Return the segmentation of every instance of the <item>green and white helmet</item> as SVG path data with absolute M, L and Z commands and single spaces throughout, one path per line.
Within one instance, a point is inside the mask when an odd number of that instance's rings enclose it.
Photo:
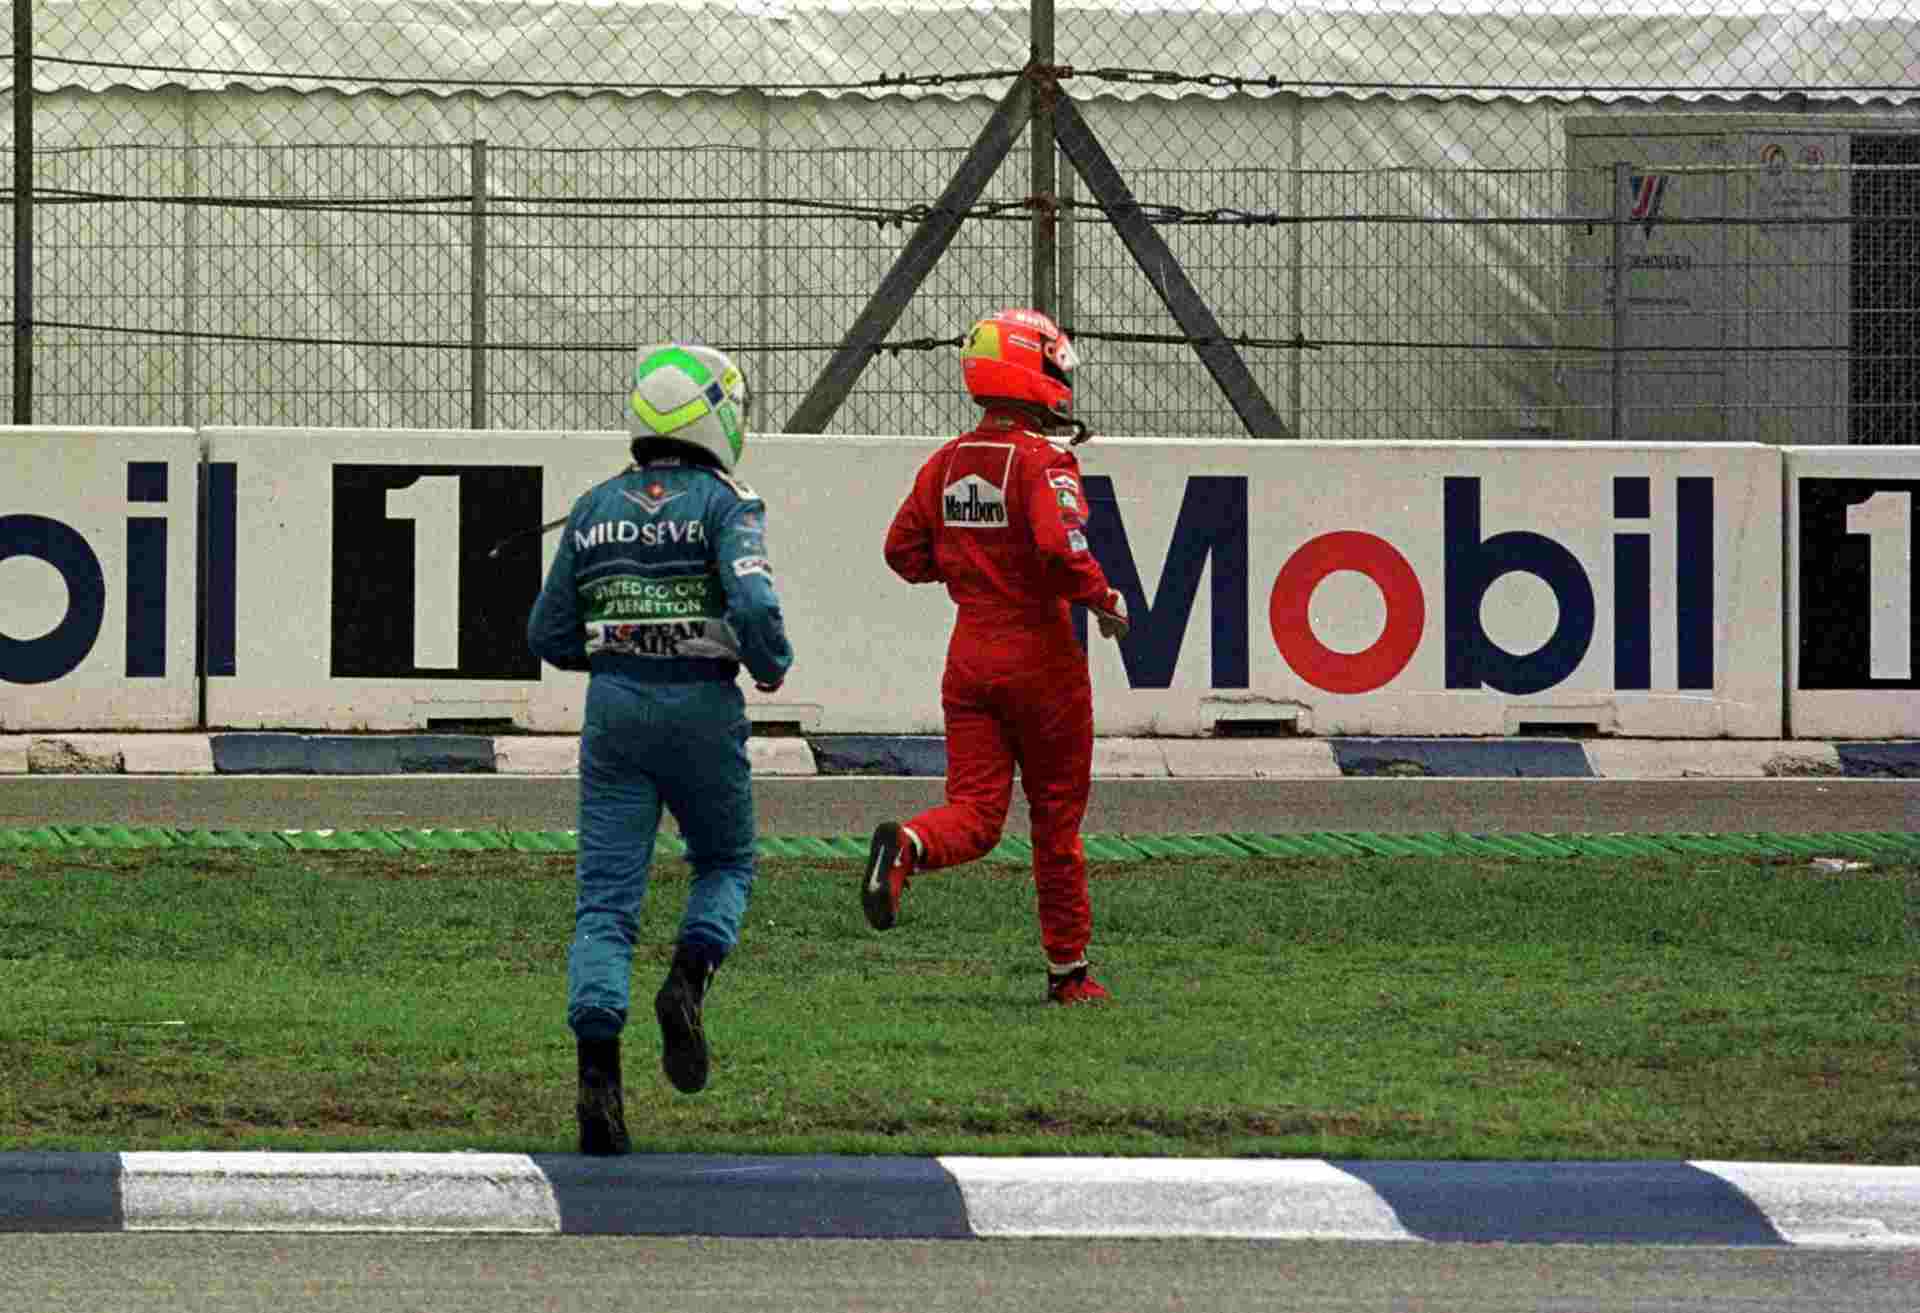
M 725 472 L 733 472 L 743 453 L 750 397 L 744 374 L 724 353 L 703 345 L 662 343 L 643 348 L 631 377 L 626 409 L 628 433 L 635 439 L 658 437 L 686 443 L 710 453 Z

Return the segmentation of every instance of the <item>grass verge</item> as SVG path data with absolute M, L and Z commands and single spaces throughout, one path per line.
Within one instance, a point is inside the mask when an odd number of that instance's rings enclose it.
M 629 1122 L 641 1151 L 1309 1156 L 1442 1159 L 1709 1159 L 1899 1163 L 1920 1162 L 1920 1080 L 1914 1047 L 1916 865 L 1820 872 L 1802 860 L 1680 856 L 1626 861 L 1432 858 L 1170 860 L 1095 864 L 1096 967 L 1119 1001 L 1106 1009 L 1047 1008 L 1028 878 L 1017 866 L 982 864 L 917 880 L 896 930 L 876 935 L 861 919 L 854 861 L 763 860 L 740 950 L 720 975 L 708 1008 L 715 1081 L 698 1097 L 676 1095 L 660 1076 L 649 1008 L 688 876 L 678 859 L 660 863 L 644 917 L 626 1052 Z M 572 1054 L 563 1020 L 572 859 L 530 853 L 405 854 L 71 849 L 0 854 L 0 1149 L 280 1149 L 572 1151 Z

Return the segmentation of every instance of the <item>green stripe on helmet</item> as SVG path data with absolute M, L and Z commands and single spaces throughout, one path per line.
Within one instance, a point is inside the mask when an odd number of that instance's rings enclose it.
M 710 370 L 695 356 L 680 346 L 669 346 L 655 352 L 640 363 L 635 369 L 635 382 L 664 366 L 674 366 L 683 370 L 702 388 L 713 380 Z

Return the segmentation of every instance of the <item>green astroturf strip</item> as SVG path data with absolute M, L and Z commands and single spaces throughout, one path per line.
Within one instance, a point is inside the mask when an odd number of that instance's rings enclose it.
M 1202 858 L 1237 857 L 1246 855 L 1245 851 L 1229 841 L 1206 835 L 1130 835 L 1125 838 L 1145 858 L 1191 857 Z
M 1431 834 L 1387 834 L 1363 832 L 1346 832 L 1337 836 L 1371 855 L 1391 857 L 1423 856 L 1430 857 L 1457 856 L 1459 851 L 1448 842 L 1448 836 Z
M 392 830 L 385 832 L 406 851 L 421 852 L 503 851 L 509 848 L 508 837 L 504 832 L 484 829 L 437 828 Z
M 571 831 L 544 831 L 513 831 L 508 833 L 509 847 L 514 851 L 538 853 L 571 853 L 577 850 L 577 836 Z
M 762 854 L 773 857 L 836 860 L 852 855 L 865 856 L 865 848 L 861 847 L 856 855 L 840 850 L 830 839 L 808 836 L 767 837 L 760 840 L 759 847 Z
M 1920 850 L 1920 835 L 1895 832 L 1852 833 L 1849 840 L 1869 846 L 1882 856 L 1900 856 Z
M 1567 842 L 1540 835 L 1526 834 L 1458 834 L 1449 836 L 1456 853 L 1472 856 L 1537 858 L 1568 858 L 1576 855 L 1576 850 Z
M 1766 835 L 1730 835 L 1672 834 L 1660 836 L 1663 842 L 1679 851 L 1711 853 L 1729 853 L 1757 857 L 1783 857 L 1792 855 L 1789 851 L 1769 842 Z
M 1599 857 L 1603 858 L 1670 857 L 1674 852 L 1650 836 L 1577 834 L 1561 837 L 1574 856 Z
M 1247 833 L 1233 833 L 1225 836 L 1254 855 L 1274 857 L 1333 857 L 1362 855 L 1365 851 L 1327 834 L 1296 834 L 1266 835 Z
M 1792 854 L 1808 856 L 1843 856 L 1864 859 L 1884 855 L 1861 835 L 1826 833 L 1778 836 Z
M 297 851 L 375 851 L 387 853 L 398 853 L 406 850 L 387 830 L 320 830 L 288 830 L 278 832 L 278 836 L 287 847 Z
M 23 849 L 49 849 L 70 846 L 51 826 L 28 829 L 0 829 L 0 851 Z
M 283 850 L 288 846 L 275 832 L 229 829 L 183 829 L 175 831 L 176 846 L 204 849 Z
M 1236 832 L 1223 834 L 1085 835 L 1086 854 L 1097 862 L 1248 857 L 1314 858 L 1479 856 L 1534 859 L 1671 857 L 1681 855 L 1787 858 L 1838 857 L 1864 861 L 1920 858 L 1920 833 L 1882 832 L 1795 834 L 1500 834 L 1341 832 L 1270 834 Z M 577 836 L 572 830 L 420 829 L 290 829 L 269 831 L 114 825 L 63 825 L 27 828 L 0 828 L 0 851 L 69 848 L 183 848 L 420 853 L 508 851 L 565 854 L 577 851 Z M 843 836 L 762 836 L 757 849 L 766 857 L 832 860 L 865 858 L 869 842 L 863 837 Z M 1030 839 L 1007 834 L 987 859 L 1023 865 L 1032 859 Z M 684 856 L 685 846 L 680 837 L 662 833 L 656 845 L 661 856 Z
M 176 841 L 175 831 L 162 827 L 113 825 L 88 826 L 59 826 L 53 827 L 68 846 L 131 849 L 174 846 Z

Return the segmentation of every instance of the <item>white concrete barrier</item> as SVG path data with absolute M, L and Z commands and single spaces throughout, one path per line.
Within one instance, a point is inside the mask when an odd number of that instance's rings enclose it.
M 190 429 L 3 427 L 0 431 L 0 732 L 40 729 L 162 729 L 194 727 L 198 716 L 196 562 L 199 443 Z
M 1223 729 L 1322 736 L 1519 735 L 1565 726 L 1598 737 L 1778 738 L 1786 722 L 1780 449 L 1740 444 L 1271 443 L 1104 438 L 1082 449 L 1089 549 L 1129 598 L 1134 630 L 1119 644 L 1091 639 L 1096 733 L 1105 738 L 1209 737 Z M 525 648 L 525 620 L 558 540 L 540 529 L 627 460 L 622 434 L 211 428 L 202 432 L 9 430 L 2 451 L 27 474 L 0 490 L 1 731 L 189 727 L 481 733 L 578 730 L 586 677 L 543 668 Z M 953 610 L 942 588 L 900 582 L 881 559 L 885 528 L 936 438 L 759 435 L 741 472 L 768 500 L 769 546 L 798 660 L 780 694 L 747 693 L 752 717 L 809 734 L 939 734 L 939 681 Z M 1855 733 L 1900 733 L 1920 700 L 1889 701 L 1908 676 L 1869 674 L 1866 688 L 1797 690 L 1796 708 Z M 1896 600 L 1873 610 L 1875 669 L 1904 670 L 1890 632 L 1902 616 Z M 1898 525 L 1846 530 L 1882 547 L 1873 571 L 1891 570 Z M 1314 751 L 1246 748 L 1291 770 L 1321 771 Z M 1897 520 L 1912 500 L 1889 483 L 1873 506 Z M 80 567 L 75 586 L 60 571 L 90 557 L 132 604 Z M 543 773 L 525 754 L 506 753 L 504 771 Z M 1123 769 L 1160 769 L 1138 753 Z

